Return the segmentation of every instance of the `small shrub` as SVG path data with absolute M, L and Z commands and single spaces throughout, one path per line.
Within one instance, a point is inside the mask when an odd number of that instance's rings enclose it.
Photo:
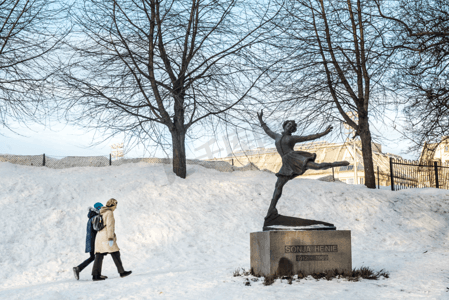
M 374 280 L 378 280 L 380 277 L 389 278 L 389 273 L 383 270 L 383 269 L 378 272 L 374 272 L 373 270 L 368 267 L 360 267 L 360 268 L 347 271 L 339 271 L 338 269 L 328 270 L 324 272 L 317 272 L 310 275 L 313 278 L 317 280 L 323 279 L 323 278 L 329 281 L 335 278 L 339 279 L 343 278 L 349 281 L 356 282 L 362 279 Z M 251 285 L 250 281 L 257 282 L 261 276 L 255 274 L 252 268 L 248 272 L 243 268 L 237 268 L 232 275 L 235 277 L 241 276 L 248 277 L 250 274 L 256 278 L 245 278 L 246 280 L 244 283 L 246 287 Z M 265 276 L 263 283 L 266 286 L 271 285 L 279 278 L 282 280 L 287 280 L 288 284 L 292 284 L 293 280 L 294 280 L 293 276 L 287 275 L 279 276 L 279 274 L 269 276 Z M 297 282 L 307 277 L 300 270 L 297 275 Z
M 270 276 L 266 276 L 264 279 L 263 285 L 264 284 L 266 286 L 271 285 L 275 282 L 276 278 L 276 276 L 272 275 Z
M 376 273 L 371 269 L 367 267 L 361 267 L 361 268 L 343 272 L 336 269 L 332 270 L 328 270 L 324 272 L 317 272 L 310 275 L 317 280 L 324 278 L 329 281 L 335 278 L 344 278 L 350 281 L 356 282 L 361 279 L 378 280 L 380 277 L 389 278 L 389 273 L 383 270 Z M 298 272 L 298 280 L 302 279 L 306 277 L 302 272 Z
M 287 279 L 288 280 L 288 284 L 290 284 L 291 286 L 293 279 L 293 278 L 289 276 Z
M 389 278 L 389 273 L 383 270 L 383 269 L 380 271 L 376 273 L 371 269 L 368 267 L 361 267 L 361 268 L 353 270 L 351 276 L 352 278 L 356 278 L 358 279 L 354 281 L 358 281 L 361 278 L 371 280 L 377 280 L 382 276 L 385 278 Z
M 233 276 L 235 277 L 242 276 L 240 273 L 240 268 L 238 268 L 234 271 Z
M 339 270 L 329 270 L 331 271 L 327 271 L 325 275 L 326 280 L 330 281 L 331 280 L 336 277 L 339 276 L 338 271 Z
M 283 280 L 287 280 L 288 284 L 292 284 L 293 278 L 292 276 L 282 276 L 281 279 Z
M 326 277 L 326 273 L 322 272 L 321 273 L 317 272 L 318 273 L 314 273 L 311 275 L 314 279 L 318 280 L 322 278 L 325 278 Z
M 383 277 L 388 279 L 389 277 L 389 273 L 385 271 L 383 269 L 379 271 L 379 277 L 382 276 L 383 276 Z

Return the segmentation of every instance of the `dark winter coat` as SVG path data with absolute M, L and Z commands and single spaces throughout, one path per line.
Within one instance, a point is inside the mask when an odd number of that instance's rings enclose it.
M 86 253 L 93 252 L 95 247 L 95 241 L 97 232 L 93 228 L 92 221 L 93 217 L 99 214 L 99 210 L 91 207 L 90 206 L 89 211 L 87 216 L 89 219 L 87 223 L 86 245 L 85 251 Z

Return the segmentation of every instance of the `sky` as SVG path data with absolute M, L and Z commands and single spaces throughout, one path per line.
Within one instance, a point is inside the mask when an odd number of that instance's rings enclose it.
M 29 125 L 31 128 L 13 124 L 16 133 L 10 131 L 5 128 L 0 128 L 0 154 L 31 155 L 39 155 L 44 153 L 48 156 L 58 157 L 71 156 L 108 156 L 111 151 L 110 145 L 123 142 L 123 138 L 112 138 L 98 145 L 90 146 L 95 142 L 101 139 L 101 136 L 95 136 L 94 133 L 86 133 L 83 129 L 70 125 L 66 125 L 54 122 L 49 126 L 45 127 L 38 125 Z M 239 149 L 238 144 L 229 146 L 223 142 L 225 136 L 218 134 L 215 142 L 208 137 L 186 145 L 187 153 L 187 158 L 194 159 L 219 158 L 227 155 L 230 149 L 237 152 Z M 413 154 L 405 154 L 408 145 L 400 140 L 402 134 L 387 127 L 379 125 L 379 130 L 373 129 L 380 138 L 373 139 L 376 143 L 381 143 L 383 152 L 393 153 L 409 159 L 417 159 Z M 148 157 L 149 155 L 143 147 L 136 147 L 132 149 L 125 149 L 125 157 L 131 158 L 136 157 Z M 274 143 L 265 140 L 263 143 L 257 142 L 250 143 L 249 148 L 261 147 L 274 147 Z M 328 136 L 319 140 L 324 140 L 331 142 L 341 143 L 345 140 L 334 136 L 332 139 L 328 140 Z M 156 157 L 167 157 L 166 153 L 160 151 L 156 153 Z M 241 132 L 244 136 L 248 135 L 248 132 Z M 249 135 L 251 140 L 253 135 L 250 131 Z M 338 124 L 331 124 L 338 128 Z M 280 129 L 276 127 L 276 132 Z M 171 155 L 169 150 L 167 155 Z

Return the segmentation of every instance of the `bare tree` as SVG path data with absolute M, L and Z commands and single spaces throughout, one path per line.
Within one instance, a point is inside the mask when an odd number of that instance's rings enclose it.
M 260 6 L 256 1 L 226 0 L 84 0 L 80 4 L 74 18 L 80 29 L 80 40 L 76 40 L 71 47 L 75 52 L 70 62 L 70 69 L 60 75 L 67 90 L 65 106 L 71 109 L 66 116 L 70 121 L 114 135 L 125 133 L 129 138 L 148 144 L 152 141 L 156 145 L 171 145 L 173 150 L 173 170 L 179 177 L 186 178 L 186 153 L 185 144 L 186 136 L 196 124 L 202 129 L 215 117 L 232 109 L 238 110 L 253 87 L 264 72 L 252 62 L 249 47 L 262 42 L 264 38 L 264 27 L 252 12 L 264 10 L 268 19 L 272 12 L 268 1 L 261 1 Z M 82 35 L 87 36 L 86 40 L 81 40 Z
M 395 29 L 389 46 L 400 50 L 400 67 L 394 75 L 393 80 L 400 95 L 405 98 L 406 107 L 404 111 L 407 118 L 407 128 L 414 143 L 410 150 L 419 150 L 427 140 L 432 143 L 441 143 L 442 136 L 449 136 L 449 2 L 444 0 L 401 0 L 387 5 L 381 0 L 375 0 L 379 11 L 380 15 L 393 24 Z
M 63 7 L 55 1 L 39 0 L 5 0 L 0 2 L 0 122 L 2 126 L 11 130 L 11 121 L 25 123 L 31 120 L 38 121 L 37 115 L 48 96 L 45 91 L 48 79 L 52 72 L 50 65 L 50 54 L 55 50 L 58 43 L 68 32 L 69 26 L 63 22 Z
M 386 89 L 382 79 L 388 70 L 388 62 L 394 50 L 386 50 L 383 46 L 387 29 L 387 22 L 378 15 L 376 6 L 372 1 L 362 0 L 333 1 L 323 0 L 298 0 L 288 2 L 283 14 L 275 20 L 278 30 L 270 48 L 277 48 L 286 54 L 287 59 L 282 63 L 282 68 L 277 69 L 275 91 L 281 99 L 270 103 L 272 107 L 281 107 L 286 110 L 303 124 L 311 123 L 323 125 L 335 121 L 347 124 L 354 129 L 355 136 L 360 136 L 363 156 L 363 163 L 365 174 L 365 185 L 370 188 L 376 188 L 372 156 L 372 140 L 370 126 L 370 118 L 381 116 L 383 109 L 387 104 L 385 95 Z

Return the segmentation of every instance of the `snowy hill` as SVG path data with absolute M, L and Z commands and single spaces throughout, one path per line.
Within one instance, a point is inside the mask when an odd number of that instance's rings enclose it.
M 249 269 L 249 233 L 261 230 L 264 216 L 272 194 L 276 177 L 272 174 L 260 171 L 222 173 L 196 165 L 188 165 L 188 177 L 184 180 L 174 177 L 168 165 L 143 163 L 97 168 L 73 168 L 60 170 L 0 163 L 0 299 L 291 299 L 299 297 L 310 299 L 416 299 L 420 298 L 449 299 L 449 191 L 432 189 L 418 189 L 393 192 L 385 190 L 370 190 L 364 187 L 302 179 L 291 181 L 285 187 L 277 209 L 283 214 L 332 222 L 340 230 L 352 230 L 353 267 L 367 266 L 377 271 L 383 269 L 390 271 L 390 278 L 377 281 L 350 282 L 342 280 L 329 281 L 308 279 L 288 285 L 285 280 L 265 287 L 260 280 L 245 287 L 243 277 L 233 277 L 234 270 L 239 267 Z M 110 256 L 105 257 L 102 273 L 110 278 L 103 282 L 91 282 L 91 264 L 81 273 L 79 282 L 73 278 L 72 269 L 89 256 L 84 252 L 87 208 L 97 202 L 105 203 L 112 196 L 120 202 L 115 212 L 117 240 L 125 269 L 134 271 L 131 276 L 120 279 Z

